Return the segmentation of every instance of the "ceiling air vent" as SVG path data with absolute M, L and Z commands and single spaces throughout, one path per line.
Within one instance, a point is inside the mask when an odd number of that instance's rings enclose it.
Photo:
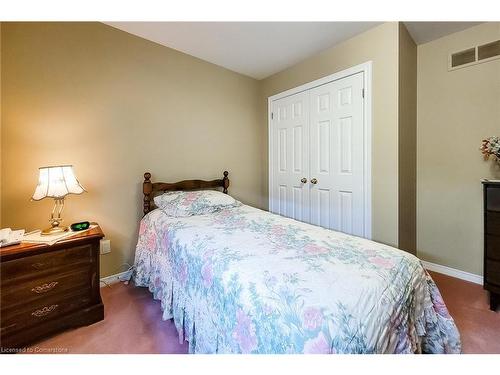
M 497 40 L 497 41 L 482 45 L 478 47 L 478 60 L 483 60 L 488 59 L 494 57 L 500 57 L 500 40 Z
M 449 57 L 449 70 L 453 70 L 493 60 L 500 58 L 500 40 L 473 47 L 460 51 L 452 53 Z
M 476 61 L 476 57 L 475 48 L 471 48 L 466 50 L 451 54 L 451 67 L 453 68 L 457 67 L 474 62 Z

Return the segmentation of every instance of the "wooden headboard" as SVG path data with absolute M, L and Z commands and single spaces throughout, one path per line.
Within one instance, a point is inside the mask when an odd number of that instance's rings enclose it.
M 143 191 L 144 196 L 143 203 L 143 211 L 145 215 L 153 209 L 154 209 L 154 202 L 153 200 L 157 193 L 168 191 L 193 190 L 204 189 L 210 189 L 222 187 L 223 189 L 223 193 L 227 194 L 229 185 L 228 171 L 223 171 L 223 178 L 209 181 L 203 180 L 185 180 L 173 183 L 165 183 L 161 182 L 151 183 L 151 173 L 147 172 L 144 174 Z

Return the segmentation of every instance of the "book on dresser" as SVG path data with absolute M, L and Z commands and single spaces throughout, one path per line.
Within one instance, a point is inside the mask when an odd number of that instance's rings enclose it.
M 489 290 L 490 300 L 490 308 L 495 312 L 500 302 L 500 181 L 483 180 L 484 214 L 484 277 L 483 281 L 484 289 Z
M 105 236 L 99 226 L 64 239 L 52 245 L 44 244 L 23 243 L 0 249 L 0 346 L 3 353 L 15 352 L 44 338 L 67 329 L 91 324 L 104 319 L 104 308 L 100 294 L 99 259 L 99 240 Z

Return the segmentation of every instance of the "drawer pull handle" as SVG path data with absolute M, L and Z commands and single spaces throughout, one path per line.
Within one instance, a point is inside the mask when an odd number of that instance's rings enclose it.
M 55 281 L 52 282 L 43 284 L 35 287 L 31 289 L 31 291 L 38 294 L 45 293 L 49 291 L 59 284 Z
M 52 305 L 50 306 L 46 306 L 41 309 L 34 311 L 30 314 L 36 317 L 42 317 L 47 315 L 57 309 L 58 305 Z

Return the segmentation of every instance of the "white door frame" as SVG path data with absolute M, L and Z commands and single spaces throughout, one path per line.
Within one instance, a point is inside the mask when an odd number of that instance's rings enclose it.
M 364 97 L 363 116 L 364 138 L 364 174 L 363 178 L 364 182 L 364 218 L 365 238 L 371 239 L 372 233 L 372 198 L 371 189 L 372 171 L 371 167 L 372 161 L 372 61 L 363 63 L 310 82 L 274 95 L 268 98 L 268 142 L 269 170 L 268 203 L 271 208 L 271 191 L 273 184 L 273 166 L 272 139 L 272 120 L 271 116 L 272 110 L 272 102 L 274 101 L 334 81 L 362 72 L 364 73 Z

